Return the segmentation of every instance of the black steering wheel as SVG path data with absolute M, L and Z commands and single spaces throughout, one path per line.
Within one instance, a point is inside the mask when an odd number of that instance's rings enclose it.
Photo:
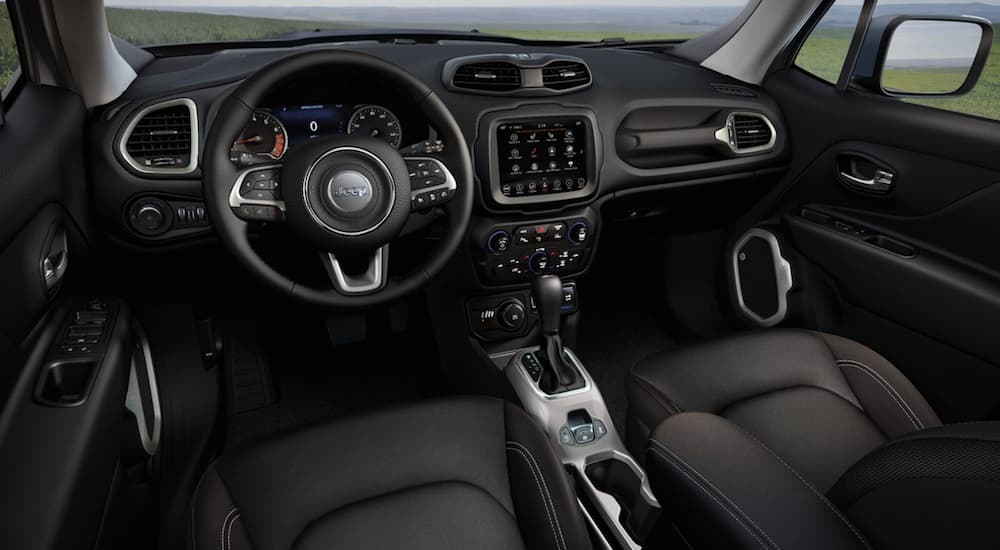
M 471 216 L 473 199 L 471 158 L 463 134 L 449 110 L 431 89 L 403 69 L 374 56 L 350 51 L 322 50 L 282 58 L 251 75 L 222 103 L 214 121 L 204 149 L 203 187 L 207 208 L 220 239 L 251 272 L 276 289 L 312 304 L 333 307 L 364 307 L 395 300 L 421 287 L 445 265 L 462 241 Z M 288 79 L 308 71 L 347 71 L 372 75 L 397 86 L 437 131 L 444 144 L 444 152 L 405 157 L 380 139 L 348 135 L 319 138 L 290 150 L 280 162 L 241 169 L 230 160 L 231 147 L 256 107 L 271 90 Z M 295 282 L 269 266 L 251 246 L 248 237 L 249 225 L 259 221 L 286 222 L 294 235 L 316 249 L 330 277 L 332 288 L 315 288 Z M 389 278 L 388 271 L 390 242 L 398 237 L 411 214 L 431 208 L 443 209 L 449 227 L 436 247 L 410 274 Z M 338 258 L 345 254 L 366 257 L 368 267 L 362 272 L 349 272 Z

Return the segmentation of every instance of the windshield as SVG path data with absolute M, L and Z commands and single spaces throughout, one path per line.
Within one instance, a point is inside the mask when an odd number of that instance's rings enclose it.
M 321 31 L 389 29 L 400 30 L 471 31 L 535 40 L 598 41 L 605 38 L 621 38 L 628 41 L 689 39 L 722 26 L 737 16 L 748 0 L 708 0 L 694 6 L 697 0 L 627 0 L 623 3 L 587 0 L 291 0 L 287 3 L 266 0 L 125 0 L 107 2 L 108 22 L 112 33 L 136 45 L 141 45 L 282 38 L 295 34 Z

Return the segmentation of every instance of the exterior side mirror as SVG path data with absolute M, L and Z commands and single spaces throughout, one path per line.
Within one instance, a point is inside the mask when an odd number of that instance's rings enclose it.
M 986 19 L 970 16 L 924 16 L 896 15 L 873 18 L 862 45 L 853 77 L 853 83 L 875 93 L 893 97 L 944 97 L 961 95 L 969 92 L 976 84 L 983 70 L 993 42 L 994 32 L 992 24 Z

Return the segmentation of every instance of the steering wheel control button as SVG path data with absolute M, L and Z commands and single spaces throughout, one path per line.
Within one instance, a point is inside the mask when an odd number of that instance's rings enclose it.
M 282 218 L 280 209 L 275 206 L 246 204 L 235 209 L 237 217 L 247 221 L 260 221 L 269 222 L 280 221 Z
M 335 174 L 329 181 L 326 190 L 326 196 L 329 205 L 344 212 L 354 213 L 364 209 L 372 201 L 373 191 L 373 186 L 370 180 L 360 172 L 352 170 L 347 170 Z
M 492 233 L 488 240 L 487 247 L 490 252 L 494 254 L 501 254 L 505 253 L 510 249 L 511 243 L 511 238 L 510 234 L 503 230 L 499 230 Z

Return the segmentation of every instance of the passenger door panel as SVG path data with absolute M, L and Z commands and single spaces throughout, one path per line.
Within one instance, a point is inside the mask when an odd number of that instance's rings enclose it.
M 1000 124 L 856 92 L 838 93 L 832 87 L 794 68 L 772 74 L 764 87 L 780 101 L 795 145 L 795 159 L 790 178 L 782 183 L 772 202 L 782 216 L 782 229 L 794 250 L 825 276 L 796 280 L 798 286 L 832 285 L 839 319 L 832 327 L 810 326 L 857 338 L 893 360 L 918 385 L 946 420 L 970 420 L 997 416 L 1000 411 L 1000 394 L 981 389 L 1000 385 L 1000 341 L 995 334 L 1000 322 L 1000 186 Z M 892 191 L 879 195 L 844 183 L 844 155 L 856 154 L 893 169 Z

